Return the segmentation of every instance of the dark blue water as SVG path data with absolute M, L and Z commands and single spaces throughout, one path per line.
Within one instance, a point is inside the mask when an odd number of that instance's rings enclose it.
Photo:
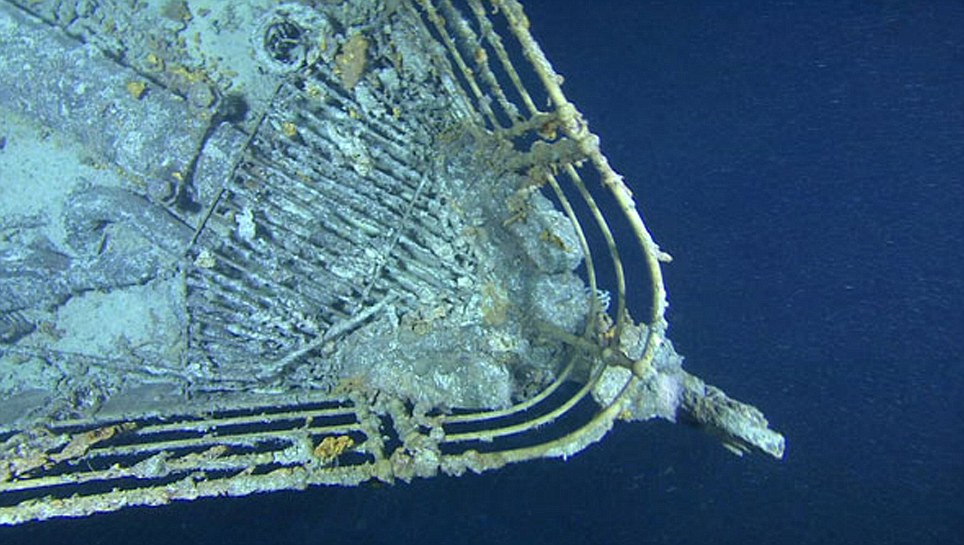
M 167 543 L 752 543 L 957 543 L 964 534 L 964 188 L 964 7 L 960 2 L 776 2 L 532 1 L 528 7 L 536 35 L 566 80 L 565 89 L 589 119 L 613 165 L 627 177 L 659 242 L 677 258 L 666 270 L 671 304 L 671 335 L 691 371 L 764 409 L 773 424 L 788 436 L 787 459 L 736 458 L 698 431 L 664 424 L 621 426 L 602 444 L 569 461 L 529 463 L 482 476 L 421 481 L 404 486 L 330 489 L 128 511 L 81 521 L 57 521 L 5 531 L 4 542 Z

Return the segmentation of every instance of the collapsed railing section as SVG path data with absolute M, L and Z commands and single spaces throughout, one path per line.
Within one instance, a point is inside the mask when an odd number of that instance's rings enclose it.
M 274 408 L 254 407 L 225 411 L 206 417 L 176 415 L 131 421 L 62 423 L 53 426 L 25 431 L 8 437 L 0 447 L 0 523 L 9 524 L 65 516 L 81 516 L 136 505 L 161 505 L 171 501 L 221 495 L 238 496 L 260 491 L 299 488 L 312 484 L 356 484 L 378 472 L 374 467 L 385 458 L 379 429 L 379 418 L 348 400 L 337 402 L 322 400 L 291 407 Z

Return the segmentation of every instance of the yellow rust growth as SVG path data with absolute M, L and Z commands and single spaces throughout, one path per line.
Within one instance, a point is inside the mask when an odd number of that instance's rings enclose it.
M 557 139 L 559 135 L 559 130 L 560 126 L 558 120 L 550 120 L 540 126 L 537 132 L 542 139 L 549 141 L 553 141 Z
M 156 54 L 152 52 L 147 54 L 146 61 L 147 67 L 149 71 L 154 72 L 162 72 L 166 69 L 166 64 L 163 58 Z
M 487 63 L 488 59 L 487 51 L 481 47 L 477 47 L 473 54 L 474 59 L 477 64 L 481 65 Z
M 547 229 L 541 232 L 539 237 L 541 241 L 547 242 L 565 252 L 569 252 L 570 250 L 562 238 L 558 235 Z
M 342 435 L 338 436 L 327 436 L 314 448 L 313 453 L 316 458 L 327 464 L 332 462 L 339 456 L 347 450 L 355 446 L 354 440 L 349 435 Z
M 190 84 L 190 83 L 205 82 L 209 81 L 208 75 L 202 70 L 198 69 L 196 70 L 190 69 L 182 65 L 176 64 L 170 66 L 167 72 L 169 75 L 177 80 Z
M 132 423 L 124 423 L 104 427 L 73 435 L 68 443 L 61 452 L 51 455 L 49 460 L 56 462 L 78 458 L 86 454 L 92 446 L 111 438 L 119 432 L 124 432 L 132 429 L 137 426 Z
M 318 85 L 310 81 L 306 83 L 306 94 L 311 97 L 317 99 L 323 98 L 325 93 L 323 88 Z
M 284 121 L 281 126 L 283 134 L 288 138 L 292 138 L 298 135 L 298 129 L 295 123 L 288 121 Z
M 369 46 L 369 42 L 362 34 L 355 34 L 343 44 L 340 51 L 335 58 L 335 71 L 341 81 L 342 86 L 348 90 L 352 90 L 359 81 L 365 72 L 367 60 L 367 51 Z
M 133 80 L 127 82 L 125 87 L 127 91 L 133 99 L 139 100 L 143 98 L 146 93 L 148 87 L 146 82 L 142 80 Z

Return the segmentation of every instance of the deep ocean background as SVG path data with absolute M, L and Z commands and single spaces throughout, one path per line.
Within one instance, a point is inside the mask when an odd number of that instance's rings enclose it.
M 566 82 L 563 88 L 587 118 L 615 169 L 625 175 L 658 242 L 676 258 L 665 270 L 670 300 L 670 334 L 691 372 L 760 407 L 789 440 L 786 460 L 733 456 L 700 431 L 662 423 L 620 425 L 606 440 L 571 460 L 528 463 L 481 476 L 424 480 L 401 486 L 325 489 L 125 511 L 84 520 L 50 522 L 0 530 L 0 543 L 300 543 L 487 543 L 491 544 L 722 543 L 836 544 L 955 543 L 964 541 L 964 135 L 964 4 L 956 1 L 815 1 L 811 2 L 531 1 L 526 4 L 535 35 Z

